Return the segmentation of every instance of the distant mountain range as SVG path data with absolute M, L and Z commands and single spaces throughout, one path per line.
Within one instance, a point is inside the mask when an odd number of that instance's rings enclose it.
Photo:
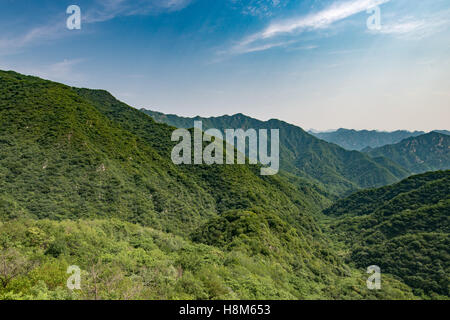
M 274 119 L 267 121 L 262 121 L 240 114 L 206 118 L 198 117 L 188 118 L 175 115 L 168 115 L 158 112 L 142 109 L 143 113 L 149 115 L 158 122 L 181 128 L 192 128 L 195 120 L 201 120 L 204 129 L 215 128 L 220 130 L 241 128 L 246 130 L 250 128 L 259 129 L 280 129 L 280 161 L 281 169 L 297 177 L 305 178 L 323 186 L 326 191 L 335 195 L 341 195 L 362 188 L 382 186 L 393 183 L 409 175 L 408 171 L 390 160 L 382 157 L 370 157 L 363 153 L 355 151 L 349 151 L 335 144 L 328 143 L 309 134 L 301 128 L 279 120 Z
M 366 148 L 366 152 L 373 157 L 385 157 L 401 165 L 401 166 L 414 173 L 422 173 L 427 171 L 442 170 L 446 170 L 450 169 L 450 135 L 440 133 L 436 131 L 430 133 L 414 137 L 407 138 L 396 144 L 388 145 L 373 149 Z
M 177 297 L 194 298 L 298 298 L 316 295 L 332 296 L 315 288 L 315 273 L 337 282 L 340 261 L 331 259 L 332 251 L 320 238 L 324 239 L 314 218 L 328 202 L 312 188 L 305 184 L 300 189 L 278 176 L 261 176 L 257 165 L 213 165 L 179 166 L 172 163 L 170 153 L 175 143 L 170 140 L 174 127 L 154 122 L 152 118 L 117 100 L 106 91 L 75 88 L 29 76 L 0 71 L 0 212 L 0 260 L 7 253 L 2 250 L 5 243 L 14 248 L 14 254 L 25 261 L 27 257 L 44 261 L 43 271 L 53 268 L 64 271 L 63 289 L 66 281 L 64 260 L 90 271 L 92 262 L 108 270 L 115 268 L 115 275 L 130 283 L 148 297 L 172 299 Z M 215 231 L 215 243 L 200 232 L 205 224 Z M 22 294 L 33 294 L 30 288 L 41 279 L 36 274 L 29 287 L 21 289 Z M 177 271 L 196 286 L 178 284 Z M 159 290 L 145 294 L 144 283 L 148 281 Z M 120 293 L 109 288 L 98 294 L 105 298 Z M 149 229 L 142 229 L 133 237 L 136 227 L 127 223 L 136 223 Z M 289 285 L 289 281 L 302 284 L 302 289 Z M 285 277 L 283 288 L 276 285 L 280 278 Z M 0 300 L 6 291 L 0 285 Z M 82 291 L 83 297 L 91 297 L 89 291 Z M 210 280 L 217 289 L 210 291 Z M 78 221 L 70 227 L 68 220 Z M 168 289 L 164 281 L 172 283 Z M 264 276 L 261 270 L 268 270 Z
M 440 134 L 450 135 L 450 131 L 446 130 L 435 130 L 432 132 L 442 133 Z
M 360 151 L 368 147 L 375 148 L 390 144 L 394 144 L 399 142 L 404 139 L 425 134 L 423 131 L 415 131 L 413 132 L 402 130 L 391 132 L 360 130 L 360 131 L 341 128 L 335 131 L 321 132 L 310 130 L 309 133 L 321 139 L 331 143 L 334 143 L 348 150 L 356 150 Z
M 0 233 L 0 261 L 15 273 L 0 276 L 0 299 L 280 299 L 406 299 L 414 297 L 411 287 L 388 275 L 383 276 L 383 291 L 367 291 L 364 272 L 344 263 L 328 236 L 323 233 L 317 217 L 330 202 L 314 182 L 304 178 L 300 184 L 294 175 L 260 176 L 258 165 L 174 165 L 169 154 L 175 143 L 170 140 L 175 127 L 155 122 L 151 117 L 117 100 L 106 91 L 75 88 L 18 73 L 0 71 Z M 342 188 L 381 184 L 395 179 L 388 170 L 365 154 L 348 151 L 310 136 L 299 128 L 274 120 L 270 125 L 281 128 L 286 135 L 284 156 L 295 156 L 291 164 L 310 166 L 303 176 L 314 175 L 337 188 L 342 180 Z M 67 268 L 77 264 L 83 271 L 83 288 L 75 293 L 66 289 Z M 243 116 L 222 119 L 222 127 L 261 126 L 268 124 Z
M 116 99 L 106 91 L 76 88 L 12 72 L 0 71 L 0 261 L 3 267 L 0 277 L 0 299 L 362 299 L 381 299 L 448 298 L 449 172 L 431 172 L 392 184 L 410 172 L 398 165 L 397 153 L 392 153 L 392 158 L 345 149 L 312 136 L 300 128 L 278 120 L 260 121 L 241 114 L 214 118 L 184 118 L 145 111 L 160 122 Z M 204 128 L 280 128 L 282 166 L 285 170 L 274 176 L 260 176 L 260 165 L 175 165 L 171 160 L 172 134 L 176 127 L 192 127 L 194 120 L 203 120 Z M 436 157 L 444 155 L 449 142 L 439 132 L 418 137 L 421 141 L 408 143 L 403 147 L 415 151 L 425 163 L 438 164 Z M 373 263 L 382 267 L 382 290 L 368 290 L 366 268 Z M 67 289 L 67 268 L 72 265 L 79 266 L 83 272 L 82 289 L 75 292 Z M 371 188 L 363 190 L 336 201 L 337 197 L 365 187 Z

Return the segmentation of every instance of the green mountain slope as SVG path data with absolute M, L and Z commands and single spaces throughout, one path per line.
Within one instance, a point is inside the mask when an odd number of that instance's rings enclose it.
M 304 185 L 299 187 L 280 176 L 260 176 L 257 165 L 211 166 L 175 166 L 168 157 L 174 144 L 169 140 L 174 127 L 157 123 L 149 117 L 117 100 L 105 91 L 72 88 L 64 85 L 11 72 L 0 72 L 0 261 L 14 272 L 13 276 L 0 274 L 0 297 L 5 298 L 122 298 L 126 297 L 215 299 L 220 298 L 280 298 L 287 299 L 312 298 L 413 298 L 410 288 L 388 276 L 386 289 L 381 292 L 371 292 L 365 286 L 365 274 L 347 266 L 334 252 L 314 217 L 328 202 L 315 188 Z M 74 296 L 65 289 L 66 280 L 65 267 L 76 264 L 83 270 L 86 287 Z
M 382 271 L 396 275 L 412 287 L 418 295 L 426 294 L 434 297 L 438 295 L 449 296 L 450 253 L 448 248 L 450 244 L 450 171 L 439 171 L 411 177 L 391 186 L 358 192 L 345 199 L 339 201 L 324 212 L 330 217 L 330 229 L 337 238 L 351 247 L 348 259 L 358 266 L 377 265 L 381 267 Z
M 370 291 L 365 288 L 366 275 L 356 270 L 348 271 L 343 276 L 330 276 L 326 261 L 321 263 L 315 259 L 309 261 L 310 269 L 294 264 L 310 257 L 306 254 L 302 256 L 297 255 L 297 244 L 278 261 L 273 259 L 273 252 L 279 253 L 280 247 L 273 247 L 272 255 L 262 254 L 251 255 L 242 249 L 243 245 L 234 241 L 235 247 L 223 249 L 215 246 L 196 243 L 182 237 L 114 219 L 102 220 L 68 220 L 60 221 L 20 219 L 0 223 L 0 259 L 11 272 L 0 275 L 0 299 L 127 299 L 324 299 L 408 299 L 415 298 L 407 286 L 389 276 L 383 279 L 383 291 Z M 81 268 L 81 290 L 70 291 L 66 288 L 67 270 L 72 264 Z M 260 233 L 267 233 L 268 224 Z
M 396 144 L 388 145 L 368 151 L 368 154 L 373 157 L 386 157 L 415 173 L 422 173 L 427 171 L 444 170 L 450 169 L 450 136 L 436 132 L 432 132 L 427 134 L 406 139 Z
M 422 131 L 416 131 L 412 132 L 404 130 L 399 130 L 392 132 L 386 132 L 371 130 L 373 131 L 365 130 L 354 130 L 341 128 L 335 131 L 329 132 L 317 132 L 309 131 L 309 133 L 320 139 L 327 141 L 327 142 L 334 143 L 348 150 L 354 150 L 361 151 L 367 148 L 375 148 L 390 144 L 395 144 L 407 138 L 426 134 Z
M 13 73 L 2 73 L 1 126 L 1 163 L 2 217 L 63 218 L 117 217 L 147 225 L 158 225 L 163 230 L 180 233 L 190 232 L 201 223 L 218 213 L 233 209 L 248 209 L 260 207 L 273 211 L 279 211 L 297 217 L 307 212 L 320 211 L 324 198 L 311 189 L 304 188 L 305 194 L 300 193 L 293 186 L 277 177 L 261 177 L 257 166 L 244 165 L 228 166 L 176 166 L 172 162 L 169 155 L 174 143 L 169 140 L 174 128 L 156 123 L 149 117 L 143 117 L 140 112 L 118 101 L 105 91 L 100 91 L 70 88 L 59 84 Z
M 361 188 L 374 187 L 393 183 L 404 177 L 408 176 L 408 172 L 395 163 L 384 159 L 371 159 L 366 155 L 356 151 L 348 151 L 336 145 L 325 142 L 312 136 L 300 128 L 278 120 L 272 120 L 265 122 L 254 119 L 241 114 L 229 116 L 206 118 L 197 117 L 193 118 L 185 118 L 142 109 L 143 112 L 153 117 L 156 121 L 184 128 L 192 128 L 194 120 L 202 120 L 204 128 L 216 128 L 220 130 L 241 128 L 246 129 L 250 128 L 259 129 L 264 128 L 268 129 L 272 128 L 280 130 L 280 168 L 296 176 L 309 179 L 323 186 L 330 194 L 339 195 Z

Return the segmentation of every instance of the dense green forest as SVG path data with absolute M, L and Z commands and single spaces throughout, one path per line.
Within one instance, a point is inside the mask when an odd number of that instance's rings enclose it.
M 328 179 L 316 184 L 317 178 L 286 172 L 276 176 L 260 176 L 258 165 L 174 165 L 170 159 L 172 127 L 155 121 L 149 116 L 117 100 L 106 91 L 73 88 L 57 83 L 15 73 L 0 72 L 0 299 L 393 299 L 442 298 L 449 295 L 442 287 L 442 273 L 440 267 L 427 267 L 416 282 L 387 267 L 383 277 L 383 290 L 369 290 L 366 286 L 366 266 L 359 257 L 357 249 L 364 246 L 368 250 L 375 248 L 361 240 L 356 247 L 340 238 L 343 215 L 338 214 L 341 201 L 328 209 L 337 193 L 326 190 Z M 420 191 L 430 209 L 449 214 L 447 208 L 436 206 L 448 204 L 448 177 L 436 173 L 426 181 L 432 185 Z M 447 250 L 442 241 L 446 241 L 448 221 L 444 219 L 442 229 L 427 229 L 419 234 L 418 243 L 424 243 L 424 256 L 431 250 L 448 266 Z M 388 170 L 356 152 L 347 154 L 364 168 L 376 170 L 372 177 L 362 178 L 361 173 L 351 173 L 368 183 L 381 184 L 376 174 Z M 78 265 L 82 271 L 81 290 L 70 291 L 66 286 L 67 266 Z M 311 137 L 314 145 L 307 148 L 323 150 L 328 146 L 339 154 L 347 151 Z M 440 234 L 427 243 L 429 234 L 434 232 Z M 441 180 L 447 183 L 447 191 L 441 189 Z M 398 213 L 411 209 L 405 205 Z M 349 224 L 356 217 L 349 215 Z M 352 189 L 359 185 L 351 182 Z
M 371 157 L 385 157 L 399 164 L 413 173 L 423 173 L 427 171 L 444 170 L 450 169 L 450 135 L 446 134 L 445 133 L 434 132 L 406 139 L 396 144 L 388 145 L 373 149 L 368 149 L 367 152 Z
M 401 278 L 404 282 L 412 287 L 417 295 L 450 296 L 450 255 L 449 251 L 450 243 L 450 171 L 439 171 L 411 177 L 397 184 L 377 189 L 360 191 L 345 199 L 341 200 L 323 212 L 332 218 L 328 221 L 331 232 L 338 241 L 345 242 L 350 248 L 347 259 L 358 266 L 365 266 L 368 262 L 379 266 L 384 270 Z
M 140 109 L 145 113 L 153 117 L 156 121 L 182 128 L 189 128 L 193 127 L 194 120 L 202 120 L 204 129 L 215 128 L 222 130 L 229 128 L 280 129 L 280 167 L 285 171 L 296 176 L 305 178 L 321 186 L 330 196 L 347 194 L 361 188 L 377 187 L 396 182 L 408 176 L 409 172 L 394 162 L 382 157 L 371 158 L 361 152 L 345 150 L 337 145 L 323 141 L 309 134 L 299 127 L 274 119 L 265 122 L 240 114 L 228 116 L 205 118 L 200 117 L 186 118 L 173 115 L 168 115 L 148 110 Z

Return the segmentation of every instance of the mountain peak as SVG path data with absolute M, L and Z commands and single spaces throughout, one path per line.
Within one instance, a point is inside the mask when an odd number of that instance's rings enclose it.
M 436 131 L 421 135 L 407 138 L 396 144 L 392 144 L 370 150 L 368 153 L 371 157 L 383 156 L 392 160 L 415 173 L 422 173 L 427 171 L 442 170 L 446 170 L 450 169 L 450 136 Z
M 248 129 L 280 129 L 280 153 L 281 169 L 303 178 L 310 179 L 321 185 L 325 185 L 331 192 L 347 192 L 362 187 L 372 187 L 395 182 L 399 179 L 407 176 L 408 172 L 395 164 L 382 159 L 371 159 L 365 154 L 347 151 L 336 145 L 325 142 L 309 134 L 299 127 L 277 119 L 272 119 L 268 121 L 262 121 L 239 113 L 232 116 L 202 118 L 204 130 L 214 128 L 221 130 L 237 128 Z M 173 115 L 164 115 L 150 111 L 143 111 L 148 115 L 152 116 L 156 121 L 166 123 L 176 127 L 189 128 L 193 126 L 193 118 L 180 117 Z M 360 168 L 365 167 L 364 171 L 355 171 L 354 167 Z

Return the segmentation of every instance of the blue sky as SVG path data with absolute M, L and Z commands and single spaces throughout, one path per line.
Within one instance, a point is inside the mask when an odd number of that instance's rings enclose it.
M 305 128 L 328 129 L 343 127 L 388 130 L 402 129 L 419 130 L 450 129 L 450 1 L 446 0 L 223 0 L 35 0 L 1 0 L 0 5 L 0 68 L 35 75 L 76 86 L 105 89 L 132 106 L 188 116 L 214 116 L 241 112 L 263 120 L 278 118 Z M 73 3 L 81 8 L 82 30 L 67 30 L 66 25 L 66 8 Z M 380 8 L 381 25 L 378 30 L 369 29 L 366 22 L 372 14 L 365 11 L 376 6 Z

